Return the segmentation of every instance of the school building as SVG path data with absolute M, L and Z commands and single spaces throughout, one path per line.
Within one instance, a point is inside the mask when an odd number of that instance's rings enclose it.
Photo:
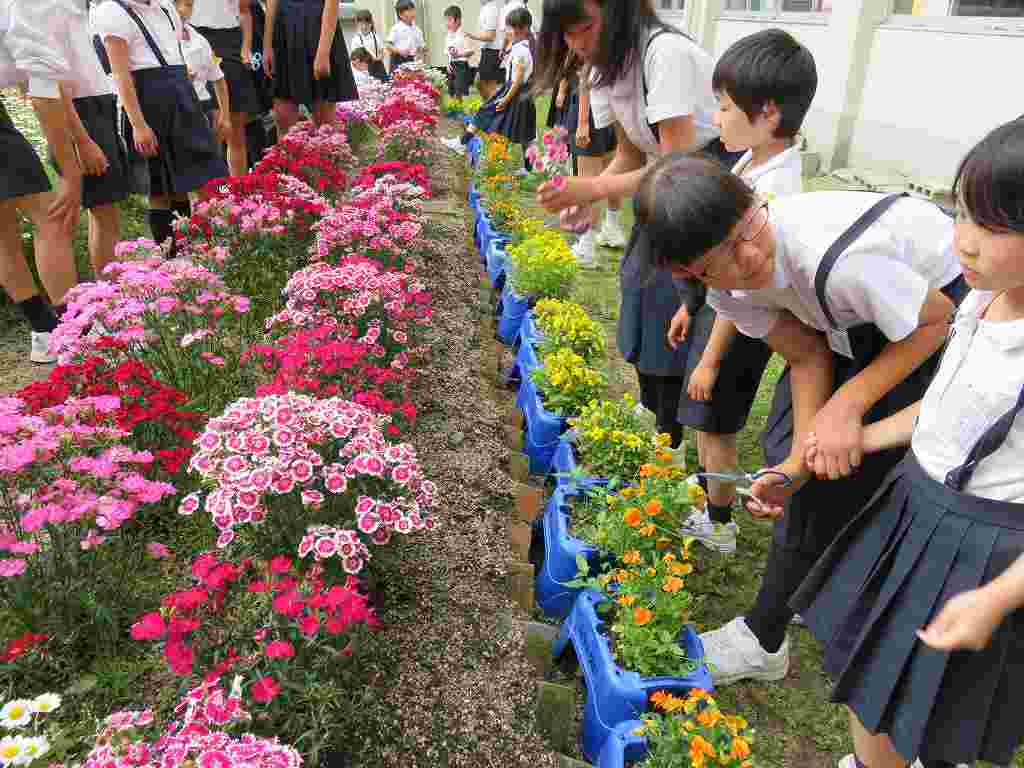
M 769 27 L 784 28 L 812 51 L 819 70 L 819 88 L 804 128 L 808 151 L 819 155 L 824 169 L 851 168 L 904 176 L 912 183 L 937 190 L 949 187 L 959 158 L 993 126 L 1024 114 L 1024 98 L 1016 75 L 1024 58 L 1024 0 L 654 0 L 664 17 L 689 33 L 716 56 L 739 38 Z M 419 20 L 431 49 L 431 63 L 443 64 L 444 10 L 453 0 L 417 0 Z M 385 32 L 394 19 L 392 0 L 345 0 L 343 6 L 371 8 L 380 29 Z M 461 0 L 465 27 L 474 29 L 481 2 L 477 0 Z M 542 0 L 529 0 L 528 7 L 537 13 Z

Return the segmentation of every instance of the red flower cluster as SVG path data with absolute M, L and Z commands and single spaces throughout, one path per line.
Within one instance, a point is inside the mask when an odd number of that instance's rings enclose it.
M 372 188 L 377 179 L 386 175 L 394 176 L 399 184 L 411 184 L 421 187 L 429 198 L 431 191 L 429 173 L 424 165 L 396 161 L 376 163 L 365 168 L 360 175 L 353 183 L 353 188 Z
M 113 366 L 100 357 L 91 357 L 81 364 L 54 367 L 47 379 L 28 385 L 14 395 L 26 402 L 26 412 L 33 414 L 64 403 L 70 398 L 113 396 L 120 398 L 120 407 L 112 414 L 118 428 L 132 433 L 132 441 L 138 449 L 152 451 L 161 470 L 172 476 L 187 464 L 192 454 L 192 442 L 197 436 L 203 419 L 200 414 L 182 409 L 188 399 L 184 393 L 157 380 L 146 366 L 131 358 Z
M 186 676 L 193 672 L 198 654 L 201 665 L 216 677 L 237 666 L 247 667 L 253 682 L 249 692 L 255 702 L 270 702 L 280 690 L 275 676 L 266 674 L 266 664 L 279 675 L 286 675 L 289 669 L 281 665 L 297 658 L 296 668 L 301 670 L 303 657 L 321 633 L 339 638 L 355 624 L 378 625 L 365 595 L 358 593 L 356 579 L 349 576 L 344 584 L 331 584 L 324 578 L 322 567 L 316 566 L 303 575 L 297 571 L 291 558 L 280 555 L 261 565 L 248 558 L 237 563 L 220 559 L 215 553 L 204 553 L 193 562 L 191 572 L 197 586 L 166 595 L 161 602 L 164 609 L 145 614 L 131 627 L 131 635 L 135 640 L 164 642 L 164 653 L 169 667 L 175 674 Z M 273 624 L 251 635 L 235 636 L 206 620 L 224 613 L 229 604 L 247 595 L 265 595 L 269 615 L 273 617 Z
M 255 169 L 257 173 L 275 173 L 288 174 L 301 179 L 318 192 L 336 198 L 346 191 L 347 177 L 342 165 L 352 161 L 353 156 L 344 131 L 338 127 L 326 126 L 317 130 L 309 123 L 300 123 L 279 140 L 277 144 L 267 152 Z
M 44 634 L 34 634 L 30 632 L 25 632 L 21 637 L 10 640 L 0 651 L 0 663 L 7 663 L 15 660 L 30 651 L 33 647 L 41 644 L 47 640 L 48 636 Z
M 280 210 L 292 212 L 296 234 L 305 234 L 329 209 L 328 203 L 300 178 L 268 168 L 265 172 L 257 171 L 241 176 L 214 180 L 208 183 L 201 193 L 204 198 L 213 198 L 263 201 Z M 188 230 L 192 233 L 202 232 L 208 237 L 212 236 L 210 224 L 204 217 L 193 215 L 189 221 Z

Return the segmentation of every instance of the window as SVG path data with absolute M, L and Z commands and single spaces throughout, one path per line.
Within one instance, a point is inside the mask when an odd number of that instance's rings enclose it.
M 956 16 L 982 16 L 1005 17 L 1024 17 L 1024 0 L 954 0 L 950 14 Z
M 748 11 L 752 12 L 767 11 L 774 11 L 808 13 L 831 12 L 832 0 L 725 0 L 725 11 Z
M 668 11 L 682 11 L 685 7 L 685 0 L 658 0 L 658 9 Z

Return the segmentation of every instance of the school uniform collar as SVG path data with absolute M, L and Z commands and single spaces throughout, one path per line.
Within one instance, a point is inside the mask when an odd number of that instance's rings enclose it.
M 787 250 L 785 242 L 785 236 L 782 227 L 777 223 L 773 223 L 773 231 L 775 238 L 775 249 L 773 269 L 773 279 L 772 288 L 776 290 L 783 290 L 789 287 L 791 282 L 789 270 L 787 266 Z M 771 221 L 771 213 L 769 210 L 769 221 Z
M 990 291 L 978 291 L 979 298 L 974 312 L 958 312 L 953 324 L 955 333 L 973 337 L 984 320 L 984 315 L 991 303 L 998 297 L 997 293 Z M 990 342 L 1004 352 L 1024 347 L 1024 334 L 1013 334 L 1009 326 L 1024 327 L 1024 319 L 1002 323 L 991 323 L 987 326 L 990 331 L 987 335 Z
M 753 155 L 752 150 L 748 149 L 734 167 L 733 172 L 752 182 L 764 175 L 787 165 L 795 154 L 799 154 L 799 147 L 795 144 L 771 158 L 766 162 L 747 171 L 746 167 L 750 162 Z

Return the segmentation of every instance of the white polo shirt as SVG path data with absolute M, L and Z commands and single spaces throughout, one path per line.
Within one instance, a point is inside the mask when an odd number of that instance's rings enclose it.
M 399 20 L 391 29 L 387 38 L 387 42 L 391 47 L 400 51 L 419 50 L 425 47 L 425 39 L 421 30 L 416 25 L 409 25 Z
M 187 25 L 188 38 L 182 42 L 182 48 L 185 58 L 186 65 L 198 98 L 201 102 L 209 100 L 211 96 L 207 83 L 216 82 L 224 78 L 223 72 L 216 60 L 213 50 L 206 38 L 202 35 L 191 25 Z
M 501 0 L 491 0 L 481 7 L 479 18 L 479 23 L 480 33 L 496 32 L 494 40 L 482 43 L 482 49 L 499 50 L 502 46 L 502 35 L 498 33 L 499 21 L 499 17 L 501 14 Z
M 711 56 L 684 35 L 673 32 L 663 32 L 648 44 L 641 73 L 639 59 L 617 83 L 591 90 L 591 110 L 596 128 L 600 129 L 618 122 L 626 135 L 637 148 L 649 155 L 660 155 L 660 146 L 649 126 L 674 117 L 693 116 L 698 148 L 705 146 L 720 135 L 711 120 L 718 106 L 711 87 L 714 62 Z M 642 73 L 646 73 L 648 93 L 645 105 Z
M 534 64 L 528 41 L 521 41 L 512 45 L 502 64 L 506 72 L 507 81 L 511 82 L 515 74 L 518 65 L 523 65 L 523 74 L 522 85 L 528 83 L 533 72 Z
M 357 48 L 362 47 L 372 54 L 377 59 L 381 58 L 383 51 L 382 42 L 379 36 L 374 32 L 364 35 L 358 32 L 351 37 L 349 48 L 350 53 Z
M 91 13 L 92 27 L 104 40 L 108 37 L 116 37 L 127 41 L 129 66 L 130 71 L 159 67 L 160 64 L 135 21 L 128 15 L 120 5 L 112 0 L 103 0 Z M 179 45 L 182 23 L 173 4 L 164 0 L 126 0 L 142 21 L 159 47 L 168 65 L 179 66 L 184 64 Z
M 918 327 L 920 311 L 929 288 L 941 289 L 960 275 L 960 266 L 953 250 L 953 221 L 932 203 L 908 197 L 895 203 L 888 211 L 845 251 L 836 263 L 826 284 L 826 300 L 840 330 L 873 322 L 890 341 L 903 340 Z M 818 301 L 814 285 L 817 268 L 831 244 L 879 198 L 877 194 L 857 192 L 817 192 L 781 198 L 768 206 L 776 241 L 774 281 L 772 287 L 756 290 L 708 290 L 708 301 L 712 308 L 735 323 L 740 332 L 757 339 L 769 334 L 783 311 L 789 311 L 808 326 L 826 333 L 832 329 Z
M 28 95 L 39 98 L 59 99 L 59 83 L 68 83 L 73 89 L 75 99 L 113 93 L 113 82 L 103 71 L 93 46 L 88 14 L 84 3 L 77 0 L 32 0 L 13 4 L 7 43 L 19 70 L 28 75 Z
M 470 54 L 468 40 L 461 28 L 455 32 L 446 32 L 445 50 L 449 58 L 449 63 L 456 61 L 466 61 Z M 460 55 L 452 57 L 448 51 L 453 48 L 460 52 Z
M 194 0 L 193 12 L 190 22 L 191 26 L 218 29 L 232 29 L 240 27 L 239 0 Z
M 924 396 L 917 424 L 912 439 L 912 449 L 928 475 L 942 483 L 949 471 L 962 465 L 976 442 L 986 430 L 1015 405 L 1024 383 L 1024 320 L 997 322 L 981 319 L 996 294 L 986 291 L 972 291 L 965 299 L 958 313 L 939 370 Z M 968 494 L 996 500 L 1024 504 L 1024 413 L 1016 418 L 1002 447 L 980 462 L 965 489 Z
M 748 150 L 735 165 L 732 169 L 733 173 L 742 177 L 750 184 L 762 199 L 769 200 L 801 193 L 802 189 L 802 161 L 799 147 L 794 146 L 787 149 L 758 166 L 748 169 L 752 156 L 752 151 Z

